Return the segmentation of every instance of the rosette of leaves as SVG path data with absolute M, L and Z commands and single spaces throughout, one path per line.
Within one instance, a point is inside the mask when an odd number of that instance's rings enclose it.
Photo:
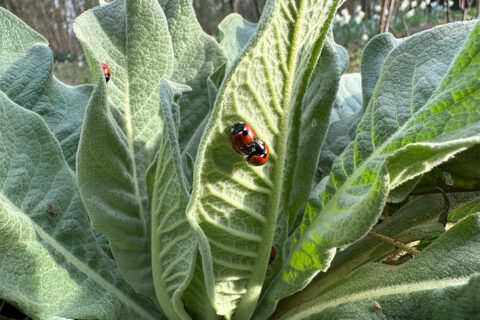
M 16 305 L 33 318 L 154 319 L 240 319 L 291 318 L 404 316 L 421 319 L 427 313 L 440 318 L 471 318 L 480 312 L 473 298 L 479 295 L 478 193 L 423 196 L 396 206 L 391 218 L 376 226 L 378 218 L 388 201 L 406 199 L 423 173 L 480 143 L 479 75 L 480 27 L 471 23 L 444 25 L 399 41 L 386 34 L 373 39 L 364 50 L 361 75 L 342 75 L 348 62 L 345 50 L 335 44 L 329 27 L 340 1 L 268 0 L 258 25 L 249 24 L 236 14 L 221 23 L 222 38 L 220 45 L 200 30 L 190 1 L 116 0 L 88 11 L 76 20 L 74 30 L 85 50 L 96 84 L 82 87 L 65 87 L 51 76 L 51 55 L 44 39 L 1 8 L 2 46 L 0 53 L 0 154 L 3 161 L 0 170 L 0 297 Z M 233 122 L 248 121 L 270 148 L 270 159 L 263 167 L 252 167 L 230 147 L 229 134 Z M 372 230 L 423 251 L 395 266 L 383 264 L 402 253 L 389 245 L 364 236 Z M 99 62 L 109 64 L 113 79 L 105 84 Z M 314 187 L 314 178 L 319 162 L 327 175 Z M 272 246 L 278 252 L 272 264 L 268 264 Z M 335 143 L 336 133 L 342 133 L 341 143 Z M 336 147 L 324 162 L 326 150 Z

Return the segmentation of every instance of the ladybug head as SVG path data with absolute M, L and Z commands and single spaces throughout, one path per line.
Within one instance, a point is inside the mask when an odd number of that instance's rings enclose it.
M 244 136 L 248 133 L 246 129 L 246 123 L 244 122 L 237 122 L 232 126 L 231 135 L 239 134 L 240 133 Z

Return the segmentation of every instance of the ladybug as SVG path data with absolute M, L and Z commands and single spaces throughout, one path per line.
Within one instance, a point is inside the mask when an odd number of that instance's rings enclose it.
M 255 131 L 248 123 L 244 122 L 238 122 L 233 125 L 231 132 L 230 140 L 233 148 L 238 154 L 245 155 L 250 155 L 250 145 L 253 143 L 258 141 L 257 135 Z
M 263 141 L 259 140 L 255 141 L 249 145 L 250 152 L 247 156 L 246 159 L 249 164 L 255 166 L 261 166 L 265 164 L 268 160 L 269 156 L 269 149 L 267 145 Z
M 109 81 L 111 77 L 111 73 L 110 69 L 107 64 L 106 64 L 102 62 L 101 63 L 101 67 L 102 67 L 106 82 L 108 82 Z
M 276 255 L 276 251 L 274 247 L 271 247 L 271 250 L 268 264 L 274 263 L 273 262 L 275 259 Z

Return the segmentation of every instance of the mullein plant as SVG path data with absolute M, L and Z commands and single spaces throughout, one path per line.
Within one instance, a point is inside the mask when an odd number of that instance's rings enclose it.
M 340 1 L 268 0 L 258 26 L 233 13 L 220 23 L 220 43 L 202 32 L 189 0 L 117 0 L 87 11 L 76 19 L 73 30 L 83 46 L 95 84 L 69 87 L 52 76 L 52 54 L 45 39 L 8 12 L 0 7 L 1 46 L 0 61 L 0 296 L 34 319 L 236 319 L 401 318 L 469 319 L 478 316 L 480 287 L 480 205 L 478 160 L 480 137 L 480 26 L 472 22 L 448 24 L 398 40 L 388 33 L 371 38 L 363 51 L 361 74 L 343 74 L 348 65 L 347 51 L 335 43 L 330 28 Z M 233 123 L 247 122 L 269 149 L 269 159 L 263 166 L 252 166 L 232 148 L 230 134 Z M 109 66 L 110 76 L 107 84 L 101 64 Z

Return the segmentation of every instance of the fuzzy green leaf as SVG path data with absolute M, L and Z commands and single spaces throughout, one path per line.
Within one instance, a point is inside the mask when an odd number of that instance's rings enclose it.
M 0 7 L 0 76 L 20 57 L 23 57 L 33 44 L 41 44 L 48 45 L 48 41 L 43 37 L 14 15 L 2 7 Z
M 59 145 L 40 116 L 15 104 L 4 94 L 0 94 L 0 159 L 5 159 L 0 167 L 0 270 L 0 298 L 13 302 L 24 312 L 35 319 L 44 319 L 55 316 L 88 319 L 157 319 L 161 316 L 154 305 L 138 295 L 124 282 L 114 261 L 107 256 L 97 244 L 77 188 L 74 174 L 65 162 Z
M 224 51 L 230 63 L 232 63 L 241 53 L 243 49 L 254 34 L 257 27 L 257 25 L 246 20 L 240 15 L 237 13 L 232 13 L 224 18 L 218 26 L 219 31 L 220 45 Z
M 278 212 L 287 212 L 289 198 L 284 196 L 293 190 L 292 179 L 300 158 L 310 156 L 309 150 L 300 150 L 300 133 L 305 97 L 309 80 L 313 72 L 337 5 L 338 1 L 279 1 L 268 1 L 254 37 L 226 76 L 217 98 L 215 108 L 200 145 L 195 167 L 193 192 L 188 209 L 188 217 L 198 236 L 208 294 L 218 314 L 229 318 L 246 319 L 251 316 L 261 290 L 271 248 Z M 258 168 L 249 166 L 244 159 L 232 150 L 229 139 L 231 127 L 237 121 L 246 121 L 252 125 L 261 140 L 265 141 L 270 148 L 270 158 L 267 164 Z
M 317 275 L 306 288 L 286 298 L 279 304 L 272 318 L 278 318 L 303 303 L 316 298 L 327 291 L 361 266 L 371 262 L 379 262 L 386 258 L 394 256 L 396 251 L 395 247 L 368 236 L 336 255 L 328 271 Z M 390 218 L 375 226 L 372 231 L 392 238 L 402 242 L 407 243 L 431 237 L 437 237 L 444 232 L 444 226 L 436 222 L 439 216 L 445 212 L 445 201 L 441 195 L 426 195 L 417 198 L 399 209 Z M 451 209 L 456 210 L 476 198 L 476 194 L 468 193 L 449 194 Z
M 103 233 L 109 238 L 112 252 L 128 282 L 139 292 L 155 298 L 151 269 L 150 242 L 150 213 L 147 207 L 146 172 L 158 149 L 162 122 L 158 115 L 159 98 L 158 87 L 162 77 L 169 78 L 173 68 L 173 52 L 165 16 L 158 2 L 153 0 L 125 1 L 119 0 L 109 4 L 89 10 L 76 19 L 74 29 L 86 52 L 90 57 L 90 66 L 98 77 L 103 78 L 99 63 L 103 62 L 109 65 L 112 74 L 110 82 L 100 79 L 87 108 L 77 159 L 78 182 L 80 191 L 94 228 Z
M 154 175 L 152 195 L 152 266 L 154 284 L 158 301 L 169 319 L 191 319 L 184 309 L 182 299 L 183 292 L 188 285 L 193 275 L 198 246 L 195 236 L 186 218 L 185 212 L 189 198 L 186 182 L 182 167 L 182 162 L 178 140 L 178 128 L 175 123 L 174 114 L 178 114 L 178 106 L 177 102 L 182 93 L 171 86 L 167 81 L 163 80 L 160 87 L 160 114 L 164 125 L 157 159 L 150 172 Z
M 410 319 L 472 319 L 478 316 L 480 309 L 477 303 L 471 303 L 477 299 L 480 293 L 480 248 L 478 244 L 480 240 L 480 216 L 476 214 L 464 219 L 436 240 L 419 255 L 413 259 L 399 266 L 392 266 L 379 263 L 370 263 L 358 269 L 341 280 L 338 285 L 288 313 L 281 319 L 349 318 L 353 316 L 359 318 L 394 318 L 399 316 Z M 380 306 L 381 310 L 375 309 L 374 302 Z M 438 263 L 440 256 L 442 263 Z
M 456 28 L 440 27 L 406 40 L 393 51 L 386 60 L 373 96 L 357 130 L 356 138 L 334 162 L 329 177 L 320 182 L 318 196 L 314 197 L 307 206 L 302 224 L 295 234 L 283 271 L 272 284 L 265 295 L 264 302 L 266 306 L 264 312 L 272 312 L 278 300 L 305 287 L 320 270 L 326 270 L 339 247 L 344 247 L 363 237 L 374 224 L 385 203 L 388 191 L 427 171 L 458 153 L 480 142 L 480 110 L 474 106 L 480 102 L 475 90 L 480 86 L 480 54 L 480 42 L 475 40 L 480 32 L 479 24 L 474 28 L 468 41 L 439 88 L 424 105 L 421 104 L 428 92 L 418 91 L 412 85 L 410 75 L 423 74 L 431 70 L 440 70 L 443 61 L 440 57 L 448 57 L 463 40 L 471 24 L 457 24 Z M 429 49 L 438 46 L 453 48 L 441 52 L 438 59 L 417 59 L 424 50 L 423 44 L 432 39 L 437 40 L 430 43 Z M 400 98 L 405 95 L 413 98 L 406 101 Z M 405 50 L 409 46 L 409 42 L 418 43 Z M 409 61 L 409 64 L 400 64 L 401 60 Z
M 209 99 L 207 87 L 207 78 L 219 67 L 226 62 L 226 58 L 217 42 L 203 31 L 196 17 L 191 0 L 158 0 L 166 15 L 174 53 L 174 67 L 172 76 L 169 79 L 178 83 L 186 84 L 193 89 L 188 92 L 184 92 L 179 102 L 181 118 L 179 133 L 179 142 L 182 151 L 194 136 L 209 110 Z M 196 150 L 190 154 L 195 157 Z
M 343 151 L 355 137 L 355 133 L 362 111 L 361 80 L 359 74 L 346 74 L 341 77 L 338 91 L 335 103 L 330 120 L 330 124 L 320 155 L 318 166 L 322 171 L 323 176 L 328 175 L 332 164 L 335 158 L 343 152 Z
M 53 57 L 50 49 L 43 45 L 34 45 L 26 52 L 24 57 L 19 59 L 7 69 L 5 73 L 0 79 L 0 89 L 16 103 L 25 108 L 34 111 L 42 117 L 61 145 L 64 156 L 71 168 L 75 171 L 76 155 L 85 109 L 93 89 L 92 85 L 86 85 L 71 87 L 60 82 L 52 75 Z
M 400 44 L 402 40 L 396 39 L 389 33 L 383 33 L 372 38 L 367 44 L 362 54 L 361 67 L 363 102 L 363 111 L 367 108 L 374 91 L 384 63 L 391 51 Z

